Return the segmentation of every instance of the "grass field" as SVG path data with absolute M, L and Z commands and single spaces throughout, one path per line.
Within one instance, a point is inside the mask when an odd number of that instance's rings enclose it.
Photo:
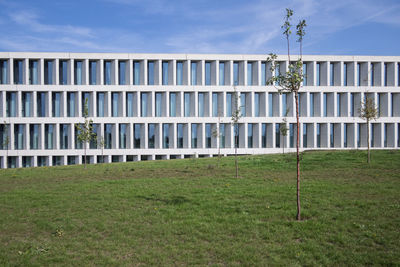
M 372 165 L 366 165 L 366 151 L 340 151 L 336 152 L 307 152 L 302 155 L 302 222 L 295 221 L 296 208 L 295 183 L 295 155 L 242 156 L 239 161 L 241 179 L 234 179 L 234 158 L 222 158 L 218 167 L 216 158 L 89 165 L 86 170 L 81 166 L 69 166 L 0 170 L 0 266 L 42 266 L 133 265 L 180 266 L 191 265 L 231 266 L 298 265 L 400 265 L 400 151 L 372 151 Z

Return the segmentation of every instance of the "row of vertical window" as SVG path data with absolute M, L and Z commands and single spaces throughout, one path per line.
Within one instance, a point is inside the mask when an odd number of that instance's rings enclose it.
M 296 123 L 288 123 L 288 138 L 282 136 L 280 123 L 241 123 L 234 125 L 223 123 L 219 124 L 211 123 L 179 123 L 175 124 L 161 123 L 109 124 L 105 123 L 102 132 L 100 124 L 94 124 L 93 130 L 97 137 L 89 143 L 87 149 L 142 149 L 147 148 L 151 149 L 186 148 L 230 148 L 234 147 L 243 148 L 274 148 L 287 147 L 294 148 L 296 143 Z M 13 134 L 13 146 L 3 141 L 0 145 L 0 149 L 30 150 L 45 149 L 84 149 L 83 144 L 78 139 L 79 130 L 75 129 L 74 124 L 14 124 L 11 131 L 3 123 L 0 127 L 0 140 L 5 140 L 6 136 Z M 320 148 L 363 147 L 367 146 L 367 129 L 365 123 L 302 123 L 302 133 L 301 147 L 306 148 Z M 396 147 L 400 147 L 400 124 L 397 124 L 397 138 L 395 134 L 396 123 L 372 123 L 370 129 L 371 147 Z M 104 138 L 104 147 L 100 147 L 100 138 Z M 55 142 L 58 133 L 59 144 Z M 73 146 L 70 136 L 74 137 Z M 29 132 L 29 140 L 26 139 Z M 129 127 L 133 127 L 132 132 Z
M 235 92 L 229 92 L 168 92 L 134 92 L 41 92 L 21 92 L 19 100 L 19 94 L 13 91 L 0 94 L 0 103 L 6 106 L 4 115 L 0 109 L 0 116 L 7 117 L 77 117 L 82 116 L 85 104 L 88 106 L 89 116 L 94 117 L 231 117 L 235 108 Z M 332 92 L 316 93 L 301 92 L 299 96 L 299 115 L 305 117 L 357 117 L 359 113 L 362 97 L 376 99 L 376 103 L 380 117 L 400 117 L 400 93 L 336 93 Z M 237 94 L 241 117 L 265 117 L 294 116 L 294 103 L 292 94 L 267 93 L 261 92 L 252 93 L 248 92 L 242 92 Z M 21 114 L 16 113 L 20 110 Z
M 11 60 L 5 59 L 0 59 L 0 84 L 29 84 L 42 84 L 49 85 L 53 84 L 70 85 L 158 85 L 217 85 L 221 86 L 244 85 L 253 86 L 266 85 L 268 79 L 273 75 L 278 75 L 285 72 L 287 68 L 287 62 L 279 62 L 275 73 L 271 73 L 269 63 L 262 61 L 211 61 L 147 60 L 132 61 L 128 60 L 89 60 L 86 66 L 86 60 L 24 59 L 13 59 L 13 64 L 10 64 Z M 310 62 L 303 63 L 303 71 L 305 77 L 302 85 L 309 86 L 400 86 L 400 63 L 392 62 Z M 14 66 L 12 78 L 10 71 L 10 65 Z M 397 84 L 395 79 L 397 75 Z

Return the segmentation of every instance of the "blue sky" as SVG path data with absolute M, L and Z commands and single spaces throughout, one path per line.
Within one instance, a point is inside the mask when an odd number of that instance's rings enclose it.
M 306 19 L 308 25 L 304 43 L 304 54 L 377 55 L 400 55 L 400 0 L 239 0 L 79 0 L 31 0 L 27 1 L 17 0 L 0 0 L 0 51 L 54 51 L 77 52 L 119 52 L 142 53 L 244 53 L 248 54 L 285 53 L 286 47 L 280 27 L 283 21 L 286 6 L 295 10 L 294 24 L 301 18 Z M 293 42 L 293 51 L 297 51 L 297 44 Z

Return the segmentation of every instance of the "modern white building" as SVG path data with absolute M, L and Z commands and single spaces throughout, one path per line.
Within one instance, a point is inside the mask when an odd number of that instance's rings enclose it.
M 287 151 L 295 151 L 296 139 L 296 122 L 294 111 L 294 99 L 292 94 L 279 94 L 276 87 L 264 85 L 272 74 L 266 59 L 267 55 L 183 54 L 50 53 L 14 53 L 0 52 L 0 156 L 1 168 L 82 164 L 84 152 L 82 144 L 77 140 L 75 124 L 84 122 L 82 115 L 84 103 L 88 99 L 89 116 L 93 121 L 97 139 L 93 141 L 87 151 L 88 159 L 91 163 L 181 158 L 188 157 L 207 157 L 217 155 L 219 147 L 223 155 L 233 155 L 237 131 L 238 154 L 251 154 L 280 153 L 284 145 Z M 371 145 L 373 149 L 400 149 L 400 57 L 368 56 L 303 56 L 306 77 L 300 96 L 300 149 L 365 149 L 367 145 L 367 129 L 365 121 L 358 117 L 360 104 L 364 96 L 373 98 L 379 110 L 380 117 L 371 124 Z M 235 100 L 234 86 L 239 98 L 242 115 L 236 131 L 230 122 Z M 279 72 L 284 72 L 288 66 L 287 56 L 278 56 Z M 287 137 L 281 135 L 279 129 L 287 112 Z M 104 149 L 98 144 L 104 138 Z

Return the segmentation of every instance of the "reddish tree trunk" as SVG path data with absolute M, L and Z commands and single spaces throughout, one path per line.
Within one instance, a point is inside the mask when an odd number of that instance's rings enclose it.
M 295 91 L 296 112 L 297 134 L 296 146 L 297 160 L 297 220 L 300 221 L 301 219 L 301 214 L 300 195 L 300 165 L 299 146 L 299 127 L 300 129 L 299 118 L 298 99 L 298 93 L 299 92 Z

